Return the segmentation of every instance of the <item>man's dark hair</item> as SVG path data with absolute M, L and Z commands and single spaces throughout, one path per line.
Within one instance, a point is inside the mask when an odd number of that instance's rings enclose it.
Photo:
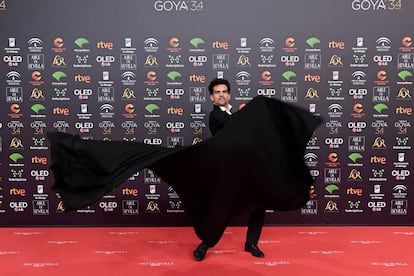
M 230 83 L 225 79 L 224 79 L 217 78 L 213 79 L 210 83 L 208 87 L 208 89 L 210 93 L 211 96 L 213 93 L 213 87 L 217 85 L 222 84 L 226 85 L 228 90 L 228 93 L 230 93 Z

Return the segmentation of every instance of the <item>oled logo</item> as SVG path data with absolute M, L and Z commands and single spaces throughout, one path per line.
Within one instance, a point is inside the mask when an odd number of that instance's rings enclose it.
M 158 138 L 145 138 L 143 141 L 144 144 L 155 145 L 162 145 L 163 141 L 162 139 Z
M 166 128 L 172 133 L 180 133 L 183 128 L 184 130 L 185 124 L 182 122 L 179 121 L 175 122 L 167 122 L 166 124 Z
M 338 149 L 344 142 L 343 138 L 339 137 L 328 137 L 326 138 L 325 139 L 325 144 L 329 146 L 330 149 Z
M 46 179 L 49 175 L 49 171 L 47 170 L 31 170 L 30 174 L 31 174 L 32 178 L 33 176 L 36 181 L 42 181 L 46 180 Z
M 113 212 L 118 207 L 118 203 L 113 201 L 109 201 L 111 202 L 99 202 L 99 206 L 105 213 L 109 212 Z
M 75 125 L 74 123 L 75 128 L 79 130 L 79 132 L 84 133 L 89 133 L 92 128 L 93 130 L 94 124 L 91 122 L 75 122 Z
M 107 67 L 111 66 L 111 64 L 115 62 L 115 57 L 110 55 L 105 56 L 99 55 L 96 58 L 96 62 L 102 67 Z
M 6 55 L 3 57 L 3 61 L 10 67 L 15 67 L 19 66 L 19 64 L 23 61 L 22 56 L 16 56 Z
M 28 207 L 28 203 L 26 202 L 17 202 L 13 201 L 9 203 L 10 208 L 15 212 L 17 213 L 20 212 L 24 212 Z
M 280 59 L 281 62 L 287 67 L 295 66 L 299 61 L 300 60 L 299 56 L 281 56 Z M 262 63 L 265 63 L 265 61 L 267 62 L 270 57 L 270 61 L 269 61 L 270 63 L 274 55 L 268 56 L 269 57 L 265 60 L 264 61 L 265 56 L 264 55 L 260 55 L 260 57 L 262 61 Z
M 355 133 L 359 133 L 363 131 L 367 126 L 367 123 L 363 121 L 356 121 L 358 122 L 349 121 L 347 125 L 349 129 L 350 129 Z

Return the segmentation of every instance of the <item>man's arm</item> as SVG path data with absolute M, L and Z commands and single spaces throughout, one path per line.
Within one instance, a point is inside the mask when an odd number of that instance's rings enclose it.
M 213 136 L 215 135 L 217 131 L 221 130 L 228 121 L 230 120 L 231 116 L 231 115 L 224 111 L 214 109 L 210 114 L 209 119 L 209 127 L 211 132 Z

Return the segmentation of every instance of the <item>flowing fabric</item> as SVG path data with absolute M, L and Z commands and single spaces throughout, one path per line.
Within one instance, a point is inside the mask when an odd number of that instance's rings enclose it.
M 305 205 L 309 198 L 309 190 L 313 180 L 303 158 L 308 141 L 322 120 L 302 108 L 274 99 L 259 96 L 250 101 L 244 108 L 234 114 L 224 128 L 213 137 L 195 145 L 175 148 L 143 144 L 138 142 L 81 140 L 78 136 L 57 132 L 47 133 L 51 144 L 52 169 L 56 180 L 53 189 L 61 195 L 66 211 L 74 210 L 85 207 L 95 202 L 130 176 L 144 168 L 149 168 L 175 189 L 192 221 L 196 233 L 201 240 L 216 241 L 234 216 L 251 212 L 261 208 L 283 211 L 299 209 Z

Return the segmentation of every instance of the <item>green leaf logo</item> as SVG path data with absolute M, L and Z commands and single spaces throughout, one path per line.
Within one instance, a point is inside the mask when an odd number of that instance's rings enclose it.
M 178 77 L 181 77 L 182 76 L 179 72 L 175 71 L 172 71 L 167 74 L 168 78 L 172 80 L 172 81 L 176 81 L 174 80 Z
M 13 161 L 14 163 L 18 163 L 16 162 L 20 159 L 22 159 L 25 157 L 22 154 L 18 153 L 13 153 L 9 155 L 9 159 Z
M 60 81 L 61 78 L 63 77 L 67 77 L 67 76 L 64 72 L 60 71 L 57 71 L 52 74 L 53 78 L 55 78 L 55 80 Z
M 398 76 L 399 76 L 401 80 L 405 81 L 407 77 L 409 77 L 413 76 L 411 72 L 407 70 L 402 70 L 404 71 L 400 71 L 398 74 Z
M 38 114 L 40 110 L 45 110 L 45 107 L 41 104 L 35 104 L 31 106 L 32 111 L 33 111 Z
M 205 43 L 203 39 L 199 38 L 193 38 L 193 40 L 192 38 L 190 42 L 195 48 L 199 48 L 197 47 L 201 44 L 204 44 Z
M 89 41 L 85 38 L 77 38 L 74 42 L 79 48 L 83 48 L 84 45 L 89 44 Z
M 306 41 L 306 42 L 309 46 L 313 48 L 315 45 L 321 43 L 321 42 L 318 38 L 314 37 L 310 37 L 312 38 L 308 38 Z
M 364 157 L 359 153 L 350 153 L 352 154 L 348 155 L 348 157 L 352 162 L 356 163 L 358 159 L 360 159 Z
M 284 78 L 288 81 L 291 81 L 289 80 L 293 77 L 297 77 L 296 76 L 295 72 L 291 71 L 287 71 L 282 74 L 283 78 Z
M 152 114 L 154 110 L 159 110 L 159 109 L 158 105 L 154 104 L 148 104 L 145 108 L 148 112 Z
M 377 113 L 382 113 L 383 110 L 388 109 L 388 106 L 387 105 L 383 103 L 378 103 L 380 104 L 377 104 L 373 107 L 375 111 L 379 112 Z
M 339 190 L 339 187 L 337 185 L 331 184 L 327 186 L 326 185 L 325 189 L 327 192 L 331 194 L 335 191 Z

